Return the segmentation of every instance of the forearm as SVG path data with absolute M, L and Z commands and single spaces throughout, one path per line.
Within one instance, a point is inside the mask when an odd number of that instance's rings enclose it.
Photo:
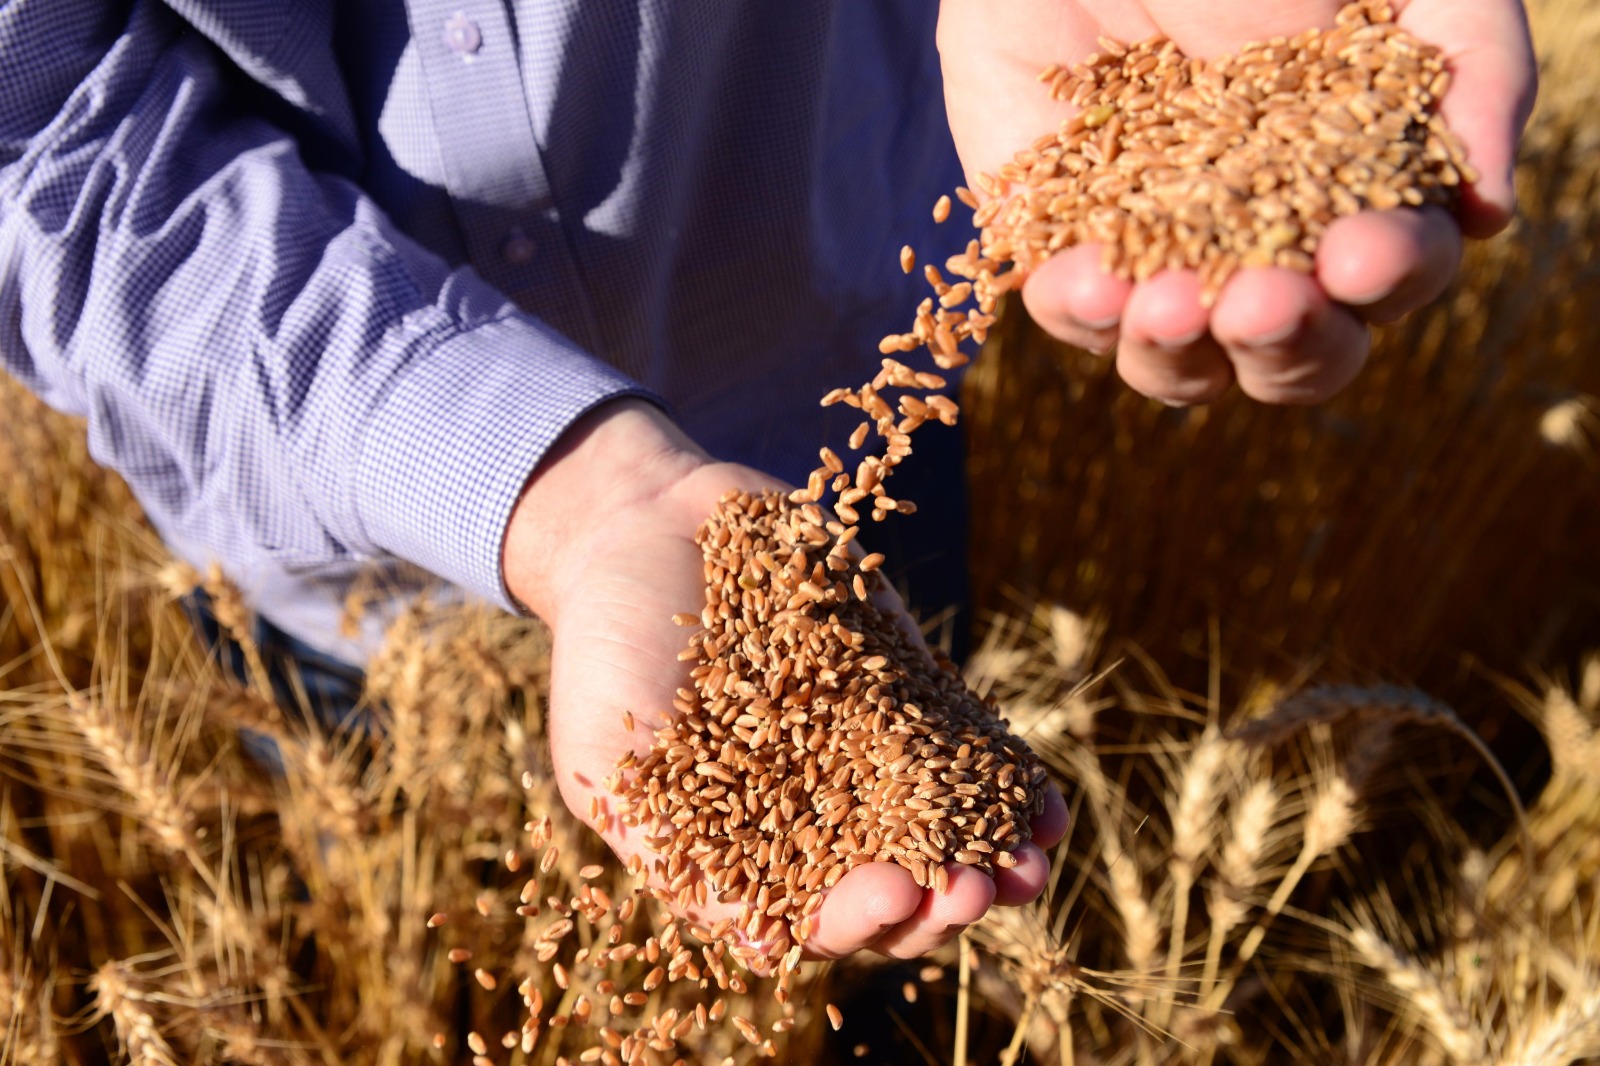
M 352 183 L 307 169 L 291 137 L 239 108 L 216 51 L 153 2 L 126 6 L 122 18 L 0 23 L 0 54 L 54 56 L 29 34 L 77 34 L 66 51 L 84 59 L 70 77 L 44 78 L 21 61 L 0 76 L 0 93 L 27 104 L 0 115 L 0 363 L 57 407 L 88 416 L 95 457 L 123 472 L 162 532 L 230 559 L 263 555 L 302 572 L 363 557 L 398 556 L 496 601 L 506 602 L 499 563 L 507 521 L 530 472 L 574 418 L 635 386 L 517 308 L 468 270 L 456 270 L 409 240 Z M 71 9 L 21 0 L 19 12 Z

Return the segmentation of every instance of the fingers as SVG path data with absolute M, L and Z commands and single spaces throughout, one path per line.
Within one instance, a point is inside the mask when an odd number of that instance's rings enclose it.
M 994 878 L 996 887 L 994 906 L 1017 906 L 1031 902 L 1044 892 L 1049 878 L 1051 863 L 1044 850 L 1054 848 L 1064 837 L 1069 826 L 1069 815 L 1065 800 L 1058 788 L 1052 784 L 1046 794 L 1043 810 L 1030 821 L 1031 840 L 1015 850 L 1016 865 L 1010 868 L 997 868 Z
M 1471 237 L 1489 237 L 1507 225 L 1514 209 L 1513 165 L 1518 146 L 1537 94 L 1537 69 L 1523 6 L 1518 0 L 1489 0 L 1465 5 L 1444 0 L 1409 0 L 1400 15 L 1400 23 L 1421 39 L 1439 44 L 1448 59 L 1453 80 L 1440 105 L 1444 119 L 1465 144 L 1468 161 L 1478 172 L 1477 181 L 1468 188 L 1459 214 L 1464 232 Z
M 1018 906 L 1029 903 L 1038 898 L 1046 888 L 1050 873 L 1050 860 L 1039 845 L 1029 841 L 1012 852 L 1017 861 L 1015 866 L 1008 868 L 998 868 L 993 879 L 995 890 L 993 906 Z
M 1338 219 L 1330 225 L 1317 252 L 1316 278 L 1330 297 L 1353 308 L 1365 321 L 1388 323 L 1438 298 L 1456 274 L 1462 254 L 1461 231 L 1447 212 L 1435 206 L 1419 210 L 1373 211 Z
M 1168 271 L 1134 287 L 1123 313 L 1122 335 L 1117 354 L 1117 372 L 1134 390 L 1172 405 L 1188 405 L 1212 402 L 1226 391 L 1233 378 L 1233 369 L 1222 349 L 1208 331 L 1208 313 L 1200 302 L 1200 278 L 1192 271 Z
M 1059 790 L 1051 786 L 1040 814 L 1032 821 L 1033 840 L 1015 849 L 1016 865 L 998 870 L 993 878 L 971 867 L 947 862 L 948 879 L 945 892 L 921 889 L 906 870 L 890 862 L 869 862 L 849 872 L 828 892 L 805 942 L 808 956 L 836 959 L 867 948 L 902 959 L 924 955 L 950 940 L 994 906 L 1018 906 L 1040 897 L 1049 880 L 1050 862 L 1043 849 L 1060 842 L 1068 826 L 1068 810 Z
M 1282 269 L 1243 270 L 1228 283 L 1212 315 L 1212 334 L 1226 350 L 1242 391 L 1259 401 L 1283 404 L 1310 404 L 1328 399 L 1350 382 L 1365 362 L 1369 344 L 1368 329 L 1352 312 L 1333 303 L 1312 278 Z
M 1099 354 L 1108 354 L 1116 344 L 1123 309 L 1133 288 L 1131 283 L 1100 270 L 1100 245 L 1080 245 L 1057 253 L 1037 268 L 1022 288 L 1023 302 L 1034 321 L 1058 339 Z
M 1046 794 L 1043 810 L 1030 821 L 1030 830 L 1032 842 L 1043 849 L 1052 848 L 1062 840 L 1069 826 L 1069 815 L 1065 800 L 1059 789 L 1052 784 Z
M 807 953 L 821 958 L 839 958 L 873 945 L 890 930 L 911 919 L 924 904 L 924 890 L 917 885 L 908 871 L 892 863 L 873 862 L 856 867 L 839 880 L 828 893 L 816 914 L 814 929 L 806 940 Z
M 872 946 L 874 950 L 895 958 L 908 959 L 927 954 L 947 942 L 984 915 L 996 899 L 996 882 L 980 871 L 957 863 L 947 863 L 948 883 L 944 892 L 925 891 L 919 904 L 908 918 L 883 934 Z
M 1325 401 L 1346 386 L 1365 363 L 1370 341 L 1362 318 L 1387 322 L 1436 298 L 1454 275 L 1460 255 L 1460 233 L 1443 211 L 1366 213 L 1336 223 L 1319 255 L 1319 272 L 1325 271 L 1328 293 L 1311 277 L 1280 269 L 1243 270 L 1234 276 L 1211 311 L 1201 305 L 1199 276 L 1191 271 L 1167 271 L 1131 288 L 1099 273 L 1098 258 L 1078 249 L 1063 253 L 1041 267 L 1023 290 L 1029 310 L 1052 334 L 1075 343 L 1104 345 L 1110 333 L 1089 329 L 1080 316 L 1089 308 L 1118 323 L 1117 372 L 1133 390 L 1173 405 L 1208 403 L 1220 397 L 1235 379 L 1246 394 L 1267 403 L 1305 404 Z M 1115 313 L 1118 292 L 1127 291 L 1125 304 Z M 1359 316 L 1334 300 L 1356 305 Z

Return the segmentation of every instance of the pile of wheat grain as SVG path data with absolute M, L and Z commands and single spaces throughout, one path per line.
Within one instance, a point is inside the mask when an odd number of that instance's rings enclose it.
M 992 300 L 1059 249 L 1086 243 L 1103 245 L 1103 268 L 1122 277 L 1143 280 L 1164 269 L 1197 268 L 1208 303 L 1240 266 L 1277 266 L 1309 273 L 1320 238 L 1332 220 L 1365 210 L 1456 203 L 1462 184 L 1475 179 L 1458 140 L 1437 112 L 1450 80 L 1440 51 L 1398 28 L 1388 0 L 1358 0 L 1339 12 L 1335 27 L 1262 42 L 1208 61 L 1188 57 L 1162 36 L 1129 45 L 1102 38 L 1099 52 L 1072 66 L 1052 66 L 1040 74 L 1054 100 L 1068 100 L 1078 109 L 1056 132 L 1045 134 L 993 174 L 974 179 L 986 202 L 964 189 L 957 191 L 983 230 L 979 251 L 952 258 L 946 268 L 971 282 L 982 312 L 993 312 Z M 1017 264 L 1015 273 L 997 273 L 1008 261 Z
M 619 818 L 644 832 L 655 859 L 630 858 L 625 895 L 593 884 L 606 867 L 585 865 L 576 895 L 551 894 L 548 874 L 559 858 L 549 819 L 530 823 L 527 848 L 507 850 L 503 863 L 513 874 L 535 859 L 513 912 L 529 924 L 524 967 L 550 965 L 562 997 L 547 998 L 533 973 L 523 972 L 516 987 L 523 1009 L 520 1024 L 489 1039 L 475 1028 L 466 1038 L 475 1066 L 488 1066 L 493 1045 L 529 1055 L 549 1032 L 588 1031 L 577 1061 L 630 1066 L 657 1061 L 728 1015 L 725 993 L 745 994 L 759 973 L 776 975 L 771 995 L 781 1014 L 765 1030 L 740 1013 L 728 1016 L 733 1029 L 762 1057 L 778 1054 L 774 1040 L 797 1023 L 790 992 L 812 916 L 828 889 L 853 867 L 872 861 L 897 862 L 923 887 L 943 891 L 951 862 L 990 872 L 1010 866 L 1046 796 L 1048 774 L 1026 743 L 1011 733 L 992 705 L 967 689 L 953 665 L 930 654 L 893 604 L 878 570 L 884 559 L 854 545 L 865 510 L 875 521 L 915 511 L 914 502 L 889 496 L 885 484 L 911 452 L 911 435 L 930 419 L 954 426 L 959 413 L 940 376 L 885 357 L 876 377 L 855 390 L 834 389 L 822 403 L 854 406 L 867 416 L 848 440 L 850 451 L 864 451 L 873 431 L 883 443 L 881 454 L 864 454 L 852 473 L 828 446 L 803 490 L 727 493 L 696 535 L 704 557 L 704 607 L 674 620 L 695 628 L 680 659 L 690 663 L 687 680 L 645 754 L 625 753 L 605 784 L 621 799 Z M 740 910 L 706 928 L 661 912 L 661 928 L 638 938 L 628 932 L 649 883 L 648 895 L 686 914 L 714 899 Z M 717 992 L 685 1009 L 642 1010 L 665 985 L 710 991 Z M 500 988 L 497 969 L 473 965 L 473 978 L 487 992 Z M 448 955 L 459 967 L 475 963 L 473 950 L 457 946 Z M 494 901 L 481 896 L 475 905 L 482 919 L 494 915 Z M 824 1009 L 835 1030 L 844 1020 L 831 1002 Z M 933 344 L 940 366 L 955 365 L 956 358 Z M 665 709 L 639 708 L 639 717 L 658 721 Z M 440 910 L 426 924 L 438 930 L 451 916 Z M 819 505 L 832 492 L 833 515 Z M 590 815 L 608 821 L 597 800 Z
M 700 612 L 676 618 L 695 629 L 681 658 L 691 661 L 689 680 L 645 757 L 624 756 L 612 781 L 626 824 L 645 827 L 664 897 L 684 908 L 714 898 L 744 907 L 740 934 L 775 956 L 799 943 L 824 891 L 857 864 L 881 860 L 899 863 L 924 887 L 943 889 L 949 860 L 987 871 L 1016 862 L 1010 853 L 1027 839 L 1028 820 L 1042 809 L 1048 777 L 1035 756 L 989 705 L 968 691 L 949 662 L 937 663 L 883 599 L 880 554 L 863 555 L 853 545 L 868 503 L 874 520 L 914 511 L 914 502 L 889 496 L 885 484 L 911 451 L 911 434 L 930 418 L 955 425 L 956 404 L 937 392 L 945 380 L 886 357 L 876 378 L 856 390 L 835 389 L 822 402 L 855 406 L 867 416 L 850 438 L 851 450 L 863 450 L 873 430 L 884 442 L 883 455 L 865 454 L 852 473 L 830 447 L 804 490 L 729 493 L 697 534 L 705 565 L 705 602 Z M 829 490 L 837 496 L 831 517 L 818 504 Z M 902 392 L 895 405 L 883 396 L 890 389 Z
M 719 901 L 749 905 L 747 936 L 784 952 L 822 899 L 821 892 L 854 866 L 877 859 L 897 862 L 925 887 L 943 888 L 948 860 L 986 870 L 1015 863 L 1010 853 L 1027 838 L 1027 820 L 1041 808 L 1047 778 L 1038 760 L 989 705 L 969 692 L 953 669 L 941 668 L 872 597 L 873 559 L 852 560 L 845 526 L 826 521 L 816 504 L 795 505 L 776 493 L 727 497 L 699 535 L 707 562 L 707 602 L 690 646 L 696 660 L 675 712 L 642 760 L 626 759 L 625 822 L 645 826 L 649 843 L 663 855 L 658 873 L 685 906 L 708 887 Z

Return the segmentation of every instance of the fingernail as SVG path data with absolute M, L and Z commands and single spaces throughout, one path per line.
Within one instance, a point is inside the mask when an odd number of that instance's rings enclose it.
M 1202 326 L 1192 331 L 1175 337 L 1151 337 L 1151 343 L 1156 347 L 1169 352 L 1178 351 L 1185 349 L 1196 343 L 1206 332 L 1206 327 Z
M 1116 328 L 1120 322 L 1120 314 L 1115 314 L 1102 319 L 1088 320 L 1069 314 L 1070 321 L 1077 327 L 1086 331 L 1099 332 Z
M 1268 349 L 1281 346 L 1295 338 L 1304 331 L 1307 320 L 1305 314 L 1293 318 L 1284 326 L 1276 330 L 1245 339 L 1242 343 L 1248 348 L 1259 349 Z
M 1363 307 L 1380 301 L 1393 293 L 1393 287 L 1385 286 L 1344 299 L 1343 302 L 1352 307 Z M 1282 337 L 1280 341 L 1288 338 Z

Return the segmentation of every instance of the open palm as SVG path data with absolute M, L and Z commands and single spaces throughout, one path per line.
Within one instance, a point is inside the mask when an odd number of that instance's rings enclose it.
M 1314 278 L 1275 268 L 1247 269 L 1235 274 L 1212 309 L 1203 308 L 1195 271 L 1167 271 L 1137 285 L 1101 273 L 1097 247 L 1064 250 L 1038 269 L 1023 288 L 1024 301 L 1036 321 L 1061 339 L 1101 352 L 1116 347 L 1118 371 L 1132 388 L 1174 404 L 1214 400 L 1236 380 L 1245 393 L 1268 402 L 1306 403 L 1325 399 L 1351 381 L 1367 356 L 1367 323 L 1390 321 L 1437 298 L 1456 272 L 1463 236 L 1487 237 L 1505 226 L 1514 206 L 1510 166 L 1535 93 L 1535 68 L 1524 15 L 1519 0 L 1396 0 L 1401 26 L 1443 49 L 1455 76 L 1442 110 L 1480 176 L 1454 218 L 1439 208 L 1365 212 L 1333 222 L 1319 247 Z M 1050 63 L 1078 61 L 1094 51 L 1100 35 L 1131 41 L 1165 33 L 1190 55 L 1210 57 L 1258 40 L 1332 24 L 1339 0 L 1142 0 L 942 0 L 939 35 L 949 122 L 968 177 L 997 167 L 1074 111 L 1069 103 L 1050 101 L 1035 78 Z
M 619 513 L 585 544 L 585 566 L 579 590 L 564 603 L 555 632 L 550 701 L 551 742 L 558 782 L 569 808 L 587 819 L 594 795 L 614 813 L 614 801 L 602 785 L 624 751 L 648 747 L 653 728 L 666 719 L 676 690 L 687 684 L 687 665 L 676 658 L 686 644 L 686 632 L 671 622 L 673 613 L 698 610 L 703 602 L 702 557 L 693 535 L 726 490 L 771 487 L 772 480 L 751 469 L 730 464 L 709 464 L 694 470 L 648 504 Z M 1018 850 L 1018 865 L 994 878 L 952 863 L 947 892 L 923 891 L 902 867 L 873 862 L 854 869 L 829 891 L 808 943 L 812 953 L 831 957 L 869 948 L 902 957 L 918 956 L 938 946 L 995 904 L 1015 904 L 1036 898 L 1046 881 L 1047 861 L 1036 843 Z M 602 835 L 621 857 L 647 853 L 641 832 L 611 818 Z M 1058 793 L 1033 827 L 1036 842 L 1054 844 L 1065 830 L 1065 809 Z M 691 917 L 707 923 L 736 913 L 730 906 L 715 904 Z M 633 713 L 638 726 L 630 733 L 624 724 L 624 711 Z

